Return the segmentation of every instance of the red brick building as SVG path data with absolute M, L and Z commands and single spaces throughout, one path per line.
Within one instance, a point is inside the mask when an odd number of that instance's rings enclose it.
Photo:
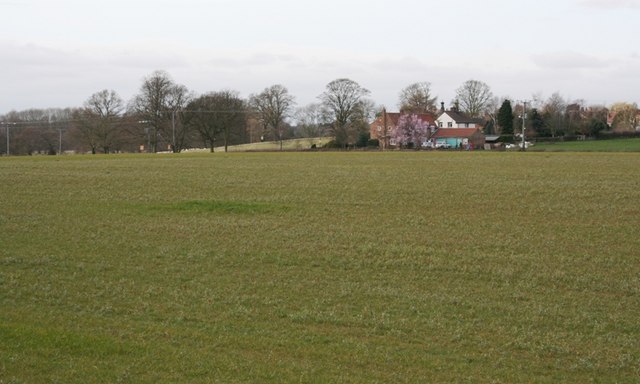
M 401 116 L 410 114 L 408 113 L 395 112 L 390 113 L 383 110 L 371 124 L 370 127 L 370 133 L 371 139 L 379 139 L 380 147 L 384 149 L 395 146 L 393 136 L 399 120 Z M 428 124 L 435 129 L 436 125 L 434 115 L 430 113 L 419 113 L 421 114 L 416 114 L 422 121 Z

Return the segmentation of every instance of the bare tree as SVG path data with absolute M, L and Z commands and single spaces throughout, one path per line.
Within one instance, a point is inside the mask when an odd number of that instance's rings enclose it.
M 324 107 L 331 113 L 333 122 L 333 132 L 337 144 L 344 147 L 348 141 L 349 134 L 354 122 L 361 116 L 363 98 L 371 92 L 362 87 L 356 82 L 350 79 L 342 78 L 333 81 L 326 85 L 326 90 L 319 97 Z
M 554 137 L 564 131 L 565 115 L 567 104 L 563 97 L 558 92 L 554 92 L 546 102 L 543 108 L 543 115 L 545 119 L 547 128 L 549 128 L 551 136 Z
M 532 109 L 542 110 L 544 107 L 544 103 L 545 103 L 542 92 L 536 92 L 532 94 L 531 98 L 530 105 Z
M 456 90 L 456 98 L 460 105 L 463 111 L 472 117 L 479 117 L 485 112 L 493 97 L 490 87 L 486 83 L 476 80 L 469 80 Z
M 610 128 L 607 124 L 608 120 L 609 110 L 603 105 L 590 105 L 586 110 L 586 116 L 588 120 L 587 127 L 583 127 L 583 134 L 592 136 L 596 136 L 602 131 L 608 130 Z
M 611 112 L 615 115 L 613 119 L 612 127 L 614 131 L 622 132 L 629 131 L 635 131 L 640 126 L 640 122 L 638 118 L 638 107 L 636 103 L 617 102 L 611 106 Z
M 490 121 L 485 127 L 485 134 L 494 134 L 499 132 L 498 127 L 498 114 L 500 107 L 506 98 L 501 99 L 497 96 L 493 96 L 489 101 L 485 112 L 488 117 L 489 117 Z
M 88 145 L 92 153 L 95 154 L 99 148 L 105 153 L 109 153 L 117 137 L 118 120 L 124 108 L 124 102 L 115 91 L 106 89 L 95 93 L 88 98 L 84 104 L 84 108 L 76 112 L 75 116 L 75 120 L 77 120 L 76 131 L 84 143 Z
M 206 94 L 192 100 L 187 107 L 187 111 L 184 116 L 184 123 L 188 126 L 194 128 L 200 135 L 205 144 L 210 148 L 210 152 L 213 153 L 214 151 L 216 141 L 220 132 L 220 124 L 217 124 L 217 117 L 215 113 L 216 103 L 216 98 L 211 94 Z
M 238 92 L 229 90 L 209 93 L 201 96 L 193 100 L 188 106 L 188 110 L 185 114 L 185 123 L 197 129 L 205 143 L 209 145 L 210 151 L 213 152 L 217 140 L 221 135 L 226 153 L 233 133 L 239 134 L 245 127 L 247 119 L 247 109 L 244 101 L 239 97 Z
M 301 137 L 320 137 L 326 134 L 327 122 L 327 115 L 321 104 L 316 103 L 312 103 L 296 110 L 295 115 L 295 119 L 297 120 L 297 124 Z
M 11 122 L 12 130 L 11 153 L 18 154 L 22 153 L 27 154 L 40 153 L 53 154 L 60 153 L 67 148 L 68 139 L 66 133 L 71 127 L 71 121 L 74 110 L 70 108 L 63 109 L 55 108 L 48 109 L 32 109 L 21 111 L 13 111 L 6 115 L 5 119 Z
M 149 125 L 150 130 L 148 137 L 152 152 L 157 152 L 158 147 L 158 143 L 160 136 L 166 136 L 166 132 L 171 113 L 169 103 L 170 94 L 175 85 L 169 74 L 163 71 L 155 71 L 149 76 L 145 78 L 141 87 L 140 92 L 131 102 L 130 109 Z
M 589 124 L 586 118 L 586 103 L 584 99 L 577 99 L 571 103 L 566 106 L 565 114 L 566 118 L 566 134 L 573 135 L 577 132 L 581 133 L 585 130 L 585 126 Z
M 398 105 L 401 112 L 418 114 L 423 113 L 432 113 L 437 110 L 436 103 L 437 97 L 431 95 L 431 84 L 428 82 L 417 82 L 419 83 L 414 83 L 406 87 L 400 92 Z
M 184 124 L 184 110 L 194 95 L 183 85 L 174 84 L 170 88 L 167 97 L 167 105 L 171 120 L 171 148 L 174 153 L 180 153 L 188 144 L 191 132 L 189 125 Z
M 12 154 L 31 154 L 40 152 L 51 153 L 54 149 L 54 144 L 55 136 L 50 128 L 50 110 L 38 109 L 29 109 L 21 111 L 10 111 L 4 118 L 5 121 L 11 121 L 12 123 L 10 144 L 12 145 L 10 150 Z
M 273 131 L 274 137 L 280 141 L 280 148 L 282 151 L 282 146 L 283 136 L 285 128 L 284 121 L 290 114 L 292 109 L 295 104 L 295 98 L 289 94 L 287 88 L 281 85 L 275 85 L 266 88 L 259 94 L 250 96 L 250 105 L 257 114 L 258 118 L 262 123 L 265 131 L 269 129 Z
M 351 124 L 352 124 L 352 128 L 349 133 L 349 138 L 350 142 L 356 142 L 357 146 L 363 147 L 367 146 L 368 141 L 370 138 L 370 123 L 375 117 L 376 112 L 378 111 L 380 107 L 375 105 L 375 103 L 372 99 L 363 98 L 357 105 Z

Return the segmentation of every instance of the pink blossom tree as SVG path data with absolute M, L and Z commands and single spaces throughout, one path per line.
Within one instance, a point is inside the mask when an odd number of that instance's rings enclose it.
M 429 123 L 422 120 L 415 114 L 404 114 L 399 118 L 397 126 L 393 134 L 393 136 L 397 144 L 402 147 L 408 148 L 413 146 L 416 149 L 420 149 L 423 143 L 429 136 Z

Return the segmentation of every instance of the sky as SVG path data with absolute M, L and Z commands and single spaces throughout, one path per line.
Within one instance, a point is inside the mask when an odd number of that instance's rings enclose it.
M 370 0 L 366 1 L 242 0 L 0 0 L 0 114 L 23 109 L 79 107 L 94 93 L 104 89 L 115 90 L 126 102 L 137 94 L 144 78 L 156 70 L 166 70 L 176 82 L 199 94 L 226 89 L 237 90 L 244 98 L 276 83 L 286 86 L 300 107 L 317 101 L 329 81 L 347 77 L 369 90 L 372 101 L 391 110 L 397 109 L 399 90 L 414 82 L 429 82 L 438 101 L 451 105 L 456 89 L 470 78 L 488 83 L 495 96 L 517 100 L 546 99 L 556 92 L 569 101 L 581 99 L 588 104 L 609 105 L 617 101 L 640 102 L 640 23 L 640 0 L 548 0 L 528 1 L 506 0 Z

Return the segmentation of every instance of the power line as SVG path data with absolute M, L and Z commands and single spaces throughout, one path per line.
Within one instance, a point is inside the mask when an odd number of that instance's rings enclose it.
M 89 121 L 98 121 L 105 120 L 105 118 L 97 117 L 90 117 L 92 118 L 55 120 L 19 120 L 15 119 L 12 121 L 0 121 L 0 125 L 47 125 L 60 124 L 81 123 Z M 175 111 L 166 111 L 167 116 L 174 113 L 214 114 L 215 113 L 235 113 L 250 114 L 255 113 L 254 111 L 238 110 L 177 110 Z M 118 116 L 113 116 L 112 119 L 124 120 L 130 116 L 120 115 Z M 141 121 L 137 121 L 134 123 L 149 123 L 153 120 L 143 120 Z M 167 118 L 160 120 L 169 120 Z

